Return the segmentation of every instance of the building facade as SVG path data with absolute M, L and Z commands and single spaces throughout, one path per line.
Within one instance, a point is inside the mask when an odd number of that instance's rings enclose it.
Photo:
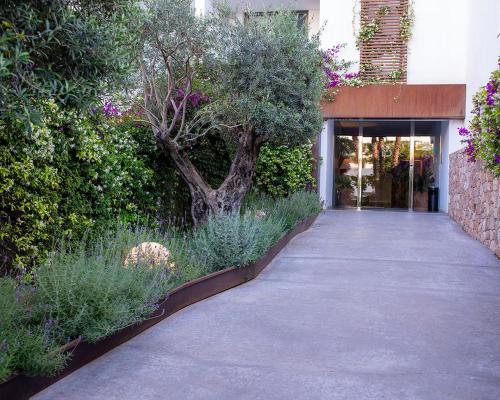
M 324 127 L 317 140 L 319 193 L 326 207 L 391 208 L 428 211 L 429 201 L 441 211 L 448 212 L 450 171 L 449 166 L 450 155 L 462 147 L 458 128 L 467 124 L 472 106 L 472 95 L 487 82 L 490 74 L 497 66 L 500 49 L 500 2 L 496 0 L 260 0 L 255 1 L 231 0 L 227 2 L 242 19 L 247 11 L 263 13 L 285 8 L 297 11 L 300 20 L 307 23 L 310 34 L 320 33 L 322 48 L 327 49 L 339 44 L 345 44 L 341 57 L 354 62 L 353 72 L 361 70 L 367 79 L 379 77 L 379 81 L 359 88 L 345 86 L 340 88 L 333 101 L 323 102 Z M 212 9 L 213 0 L 193 0 L 198 12 L 205 13 Z M 402 35 L 403 21 L 409 15 L 413 16 L 408 35 Z M 359 27 L 371 25 L 360 33 Z

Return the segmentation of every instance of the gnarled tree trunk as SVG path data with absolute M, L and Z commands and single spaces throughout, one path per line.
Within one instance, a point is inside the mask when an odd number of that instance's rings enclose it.
M 229 213 L 239 210 L 242 200 L 252 184 L 261 143 L 260 139 L 250 132 L 239 132 L 238 137 L 238 147 L 227 177 L 218 189 L 213 189 L 205 180 L 189 159 L 188 155 L 175 143 L 167 137 L 159 143 L 163 151 L 172 159 L 189 188 L 192 199 L 191 214 L 195 225 L 202 223 L 212 214 Z

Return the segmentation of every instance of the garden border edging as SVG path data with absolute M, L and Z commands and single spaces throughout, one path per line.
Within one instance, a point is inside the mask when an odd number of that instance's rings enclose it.
M 119 345 L 131 339 L 152 326 L 183 308 L 254 279 L 269 265 L 274 258 L 294 237 L 308 229 L 316 219 L 319 214 L 298 223 L 295 228 L 283 236 L 279 241 L 269 248 L 259 260 L 243 268 L 228 268 L 196 279 L 185 283 L 171 290 L 165 299 L 160 302 L 160 306 L 143 322 L 123 329 L 96 343 L 74 341 L 76 346 L 73 350 L 73 355 L 63 370 L 54 377 L 15 375 L 0 384 L 0 398 L 5 399 L 22 400 L 27 399 Z

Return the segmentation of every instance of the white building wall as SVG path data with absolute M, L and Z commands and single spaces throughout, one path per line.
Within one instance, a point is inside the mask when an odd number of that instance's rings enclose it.
M 467 10 L 467 48 L 466 61 L 467 65 L 465 73 L 467 86 L 466 118 L 469 119 L 472 106 L 472 97 L 475 92 L 488 81 L 490 73 L 497 67 L 498 58 L 500 55 L 500 38 L 496 35 L 500 34 L 500 0 L 469 0 Z
M 354 0 L 319 0 L 320 6 L 320 25 L 323 29 L 321 37 L 322 48 L 327 49 L 339 44 L 347 44 L 341 55 L 344 59 L 356 62 L 357 66 L 359 63 L 359 52 L 355 44 L 353 21 L 357 9 Z
M 413 5 L 415 16 L 411 39 L 408 43 L 408 54 L 407 83 L 414 84 L 465 83 L 466 57 L 466 40 L 467 30 L 465 25 L 467 4 L 470 0 L 415 0 Z
M 320 173 L 318 187 L 319 185 L 319 194 L 325 208 L 331 208 L 333 203 L 333 176 L 334 150 L 333 146 L 334 120 L 329 120 L 324 123 L 320 138 L 320 163 L 319 167 Z

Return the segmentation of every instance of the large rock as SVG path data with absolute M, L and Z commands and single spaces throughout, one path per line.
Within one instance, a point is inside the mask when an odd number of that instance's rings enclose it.
M 127 266 L 139 264 L 144 264 L 149 265 L 152 267 L 164 266 L 170 269 L 174 269 L 174 263 L 169 262 L 170 254 L 169 250 L 164 246 L 155 242 L 144 242 L 134 247 L 127 253 L 124 261 L 124 265 Z

